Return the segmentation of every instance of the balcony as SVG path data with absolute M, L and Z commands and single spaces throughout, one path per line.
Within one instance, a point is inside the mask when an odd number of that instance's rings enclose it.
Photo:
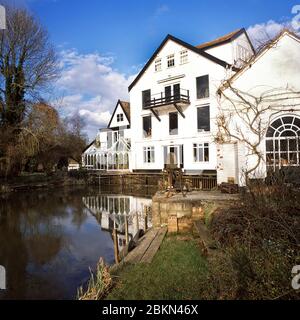
M 151 95 L 150 99 L 144 101 L 143 109 L 151 109 L 159 107 L 171 105 L 175 106 L 175 108 L 190 104 L 189 91 L 189 90 L 184 89 L 180 89 L 178 90 L 177 90 L 171 94 L 167 94 L 163 92 L 157 94 Z

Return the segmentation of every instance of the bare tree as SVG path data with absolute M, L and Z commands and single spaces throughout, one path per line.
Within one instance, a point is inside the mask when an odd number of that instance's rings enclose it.
M 0 116 L 1 125 L 8 125 L 15 126 L 20 124 L 24 118 L 26 109 L 26 99 L 39 97 L 41 91 L 57 76 L 57 58 L 54 50 L 49 40 L 48 33 L 37 20 L 27 11 L 23 9 L 6 6 L 7 18 L 6 16 L 7 28 L 0 31 Z

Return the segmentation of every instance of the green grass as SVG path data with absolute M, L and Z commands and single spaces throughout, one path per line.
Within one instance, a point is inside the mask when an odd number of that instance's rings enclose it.
M 106 299 L 128 300 L 161 299 L 175 300 L 178 299 L 201 299 L 201 288 L 206 280 L 207 271 L 205 258 L 201 257 L 201 252 L 196 240 L 190 237 L 170 236 L 165 238 L 160 249 L 155 256 L 151 264 L 146 264 L 126 265 L 119 270 L 116 275 L 118 280 L 116 285 Z

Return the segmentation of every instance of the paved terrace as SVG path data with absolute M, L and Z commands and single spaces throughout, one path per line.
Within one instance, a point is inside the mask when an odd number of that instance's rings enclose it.
M 157 192 L 153 198 L 154 201 L 163 202 L 188 202 L 209 201 L 235 201 L 239 200 L 239 194 L 230 194 L 222 193 L 219 191 L 193 191 L 187 193 L 186 197 L 183 196 L 181 192 L 177 193 L 172 196 L 168 198 L 165 196 L 167 196 L 167 192 Z

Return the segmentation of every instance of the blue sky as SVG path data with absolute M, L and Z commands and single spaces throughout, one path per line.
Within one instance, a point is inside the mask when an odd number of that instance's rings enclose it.
M 13 0 L 18 5 L 24 5 L 37 16 L 50 33 L 51 39 L 60 54 L 63 73 L 62 78 L 59 82 L 59 89 L 63 94 L 65 102 L 62 111 L 65 115 L 77 111 L 84 117 L 88 125 L 87 130 L 91 138 L 97 128 L 104 126 L 118 98 L 128 99 L 126 88 L 134 76 L 151 55 L 165 36 L 169 33 L 195 45 L 212 39 L 244 26 L 252 34 L 265 29 L 271 34 L 275 32 L 283 25 L 291 21 L 294 16 L 291 12 L 293 6 L 300 4 L 300 0 L 293 1 L 287 0 L 249 0 L 203 1 L 199 0 L 169 1 L 143 1 L 89 0 L 85 1 L 71 0 Z

